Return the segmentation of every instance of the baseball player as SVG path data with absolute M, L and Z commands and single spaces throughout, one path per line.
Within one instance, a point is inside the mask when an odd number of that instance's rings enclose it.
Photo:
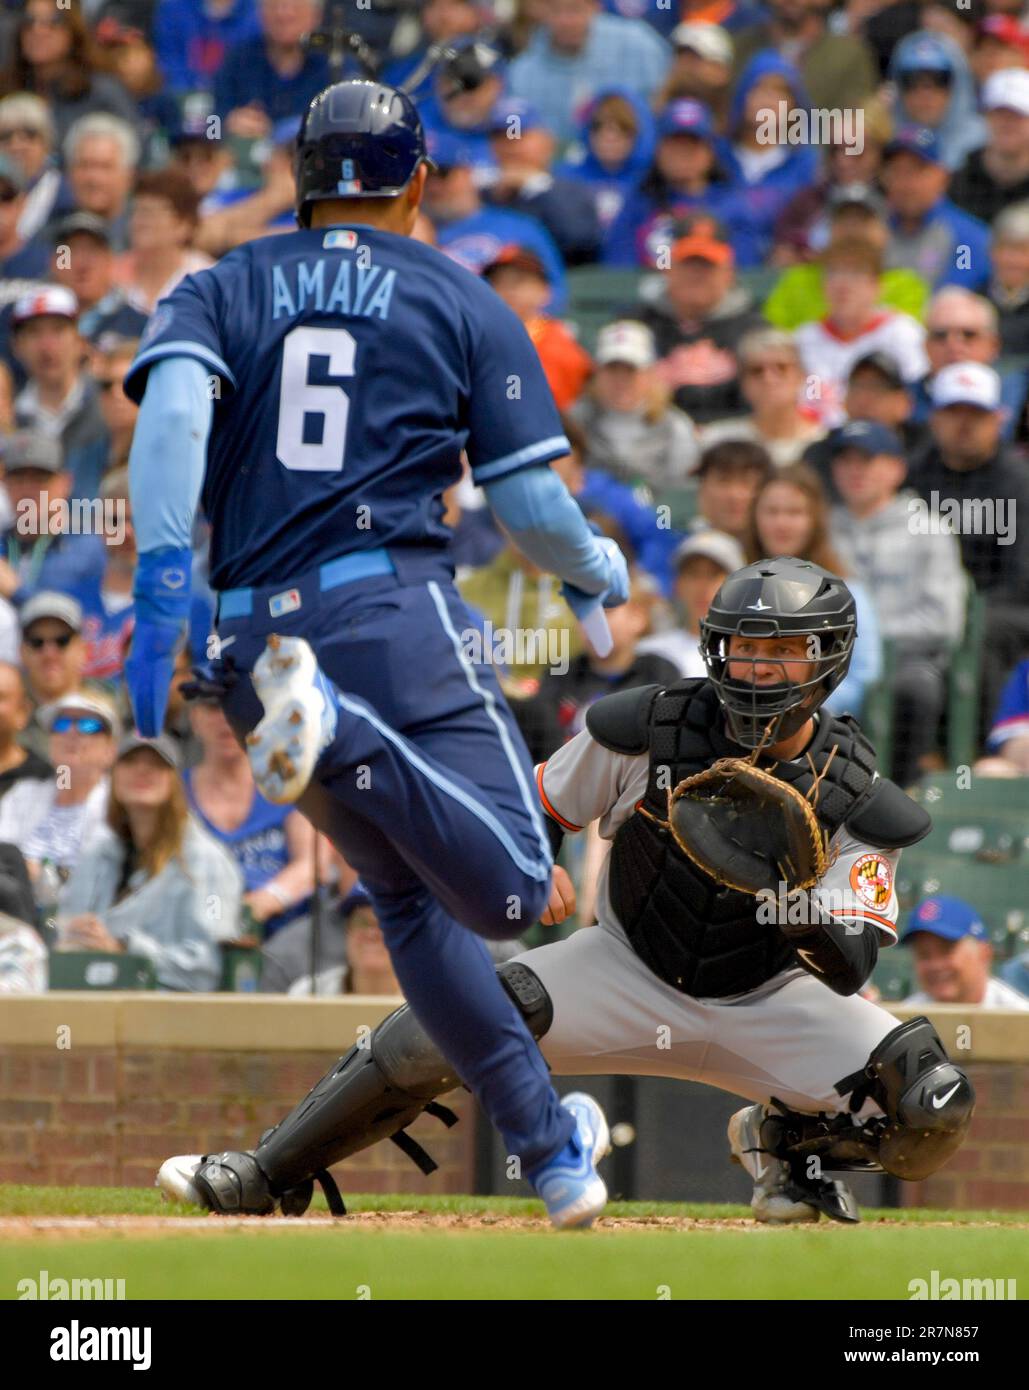
M 859 1220 L 852 1191 L 824 1170 L 871 1169 L 914 1180 L 934 1172 L 960 1145 L 974 1109 L 973 1089 L 925 1017 L 898 1026 L 886 1011 L 858 996 L 881 947 L 896 941 L 895 875 L 900 849 L 927 834 L 929 819 L 896 785 L 878 775 L 873 751 L 852 717 L 833 718 L 821 706 L 846 674 L 856 632 L 854 601 L 843 581 L 809 562 L 780 558 L 751 565 L 726 578 L 701 626 L 701 646 L 709 677 L 621 692 L 593 704 L 585 729 L 537 769 L 537 785 L 554 844 L 595 820 L 611 847 L 598 887 L 598 925 L 504 963 L 498 972 L 517 998 L 555 1073 L 661 1075 L 706 1082 L 749 1099 L 728 1126 L 731 1154 L 755 1180 L 752 1208 L 759 1221 Z M 379 1025 L 365 1054 L 355 1047 L 340 1063 L 338 1134 L 349 1153 L 392 1133 L 447 1087 L 444 1067 L 406 1006 Z M 571 883 L 558 868 L 545 921 L 560 921 L 575 908 Z M 399 1120 L 368 1124 L 389 1102 Z M 320 1155 L 310 1153 L 305 1168 L 314 1173 Z
M 210 568 L 220 649 L 214 678 L 231 724 L 246 742 L 257 785 L 272 802 L 294 802 L 337 846 L 371 892 L 399 981 L 453 1084 L 459 1076 L 478 1098 L 558 1225 L 589 1224 L 607 1195 L 594 1167 L 608 1140 L 604 1117 L 590 1097 L 558 1098 L 522 1013 L 494 970 L 483 939 L 513 937 L 544 910 L 552 861 L 523 744 L 489 665 L 472 665 L 458 639 L 469 618 L 456 592 L 440 494 L 459 478 L 462 448 L 497 517 L 533 562 L 560 576 L 568 602 L 588 625 L 595 609 L 627 598 L 627 566 L 613 542 L 595 538 L 549 463 L 569 450 L 537 356 L 521 324 L 489 287 L 433 249 L 411 239 L 429 167 L 420 119 L 408 96 L 372 80 L 351 80 L 327 87 L 305 112 L 295 155 L 298 231 L 248 243 L 181 284 L 153 313 L 125 386 L 141 407 L 130 464 L 134 520 L 141 553 L 135 591 L 137 620 L 127 678 L 140 732 L 160 732 L 173 660 L 188 614 L 191 528 L 199 504 L 211 526 Z M 342 1083 L 333 1069 L 293 1122 L 282 1124 L 258 1152 L 165 1167 L 161 1181 L 218 1209 L 257 1212 L 307 1204 L 310 1150 L 321 1154 L 316 1170 L 341 1157 L 337 1122 Z M 403 1045 L 390 1060 L 392 1082 L 400 1086 L 418 1061 Z M 399 1113 L 380 1105 L 365 1117 L 380 1128 Z

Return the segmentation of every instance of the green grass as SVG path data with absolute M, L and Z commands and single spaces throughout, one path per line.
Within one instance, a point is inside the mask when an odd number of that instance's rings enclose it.
M 19 1236 L 0 1241 L 0 1298 L 18 1298 L 18 1281 L 27 1278 L 124 1278 L 128 1299 L 599 1299 L 907 1299 L 909 1280 L 930 1277 L 1015 1279 L 1029 1288 L 1029 1241 L 1013 1213 L 898 1213 L 867 1213 L 865 1224 L 753 1230 L 748 1228 L 618 1230 L 616 1222 L 589 1232 L 464 1227 L 409 1230 L 338 1223 L 327 1229 L 294 1228 L 276 1219 L 266 1231 L 223 1226 L 198 1214 L 203 1231 L 160 1234 L 105 1231 L 59 1239 Z M 174 1212 L 151 1190 L 0 1187 L 0 1215 L 151 1215 Z M 539 1203 L 515 1198 L 374 1196 L 349 1197 L 351 1210 L 419 1210 L 436 1213 L 540 1215 Z M 746 1214 L 741 1207 L 619 1202 L 608 1209 L 611 1216 L 724 1218 Z M 968 1224 L 976 1219 L 1000 1222 L 988 1229 Z M 923 1224 L 950 1219 L 957 1223 L 949 1229 Z M 920 1229 L 896 1224 L 901 1220 L 920 1222 Z

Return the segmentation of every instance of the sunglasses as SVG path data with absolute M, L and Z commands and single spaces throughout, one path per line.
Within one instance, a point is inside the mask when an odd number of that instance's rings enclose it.
M 50 644 L 61 649 L 67 648 L 75 635 L 70 632 L 54 636 L 26 636 L 24 640 L 27 646 L 37 652 Z
M 107 725 L 99 718 L 92 716 L 59 716 L 52 722 L 51 731 L 55 733 L 64 734 L 74 731 L 84 735 L 95 735 L 109 732 Z
M 931 70 L 923 70 L 921 71 L 914 71 L 901 75 L 899 84 L 902 90 L 909 90 L 921 86 L 928 86 L 938 90 L 950 88 L 951 82 L 950 75 L 946 72 Z
M 950 327 L 930 329 L 927 334 L 932 341 L 943 341 L 952 336 L 957 336 L 961 341 L 970 342 L 982 336 L 982 330 L 971 328 Z
M 611 117 L 597 117 L 590 122 L 589 128 L 591 132 L 595 133 L 608 128 L 614 129 L 626 136 L 636 134 L 636 129 L 622 120 Z

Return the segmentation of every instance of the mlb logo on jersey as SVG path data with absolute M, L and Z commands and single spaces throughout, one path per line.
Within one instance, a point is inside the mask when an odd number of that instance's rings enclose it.
M 295 588 L 272 596 L 268 601 L 270 616 L 277 617 L 298 610 L 302 603 L 300 592 Z
M 326 233 L 323 239 L 323 249 L 352 250 L 356 248 L 358 241 L 357 233 L 351 230 L 333 229 Z

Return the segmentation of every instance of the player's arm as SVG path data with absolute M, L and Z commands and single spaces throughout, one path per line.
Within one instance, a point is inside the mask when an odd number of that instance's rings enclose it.
M 896 942 L 896 923 L 899 909 L 893 882 L 900 850 L 885 851 L 843 837 L 836 858 L 819 885 L 809 891 L 805 911 L 785 912 L 779 928 L 793 945 L 803 967 L 839 995 L 852 995 L 862 988 L 876 965 L 880 946 Z M 789 916 L 807 919 L 791 923 Z
M 580 618 L 600 600 L 611 607 L 627 599 L 628 577 L 624 559 L 614 543 L 593 535 L 580 510 L 560 478 L 547 465 L 568 453 L 569 445 L 535 348 L 518 318 L 487 286 L 477 287 L 467 400 L 468 452 L 473 480 L 482 486 L 492 511 L 514 542 L 534 564 L 564 580 L 566 599 Z

